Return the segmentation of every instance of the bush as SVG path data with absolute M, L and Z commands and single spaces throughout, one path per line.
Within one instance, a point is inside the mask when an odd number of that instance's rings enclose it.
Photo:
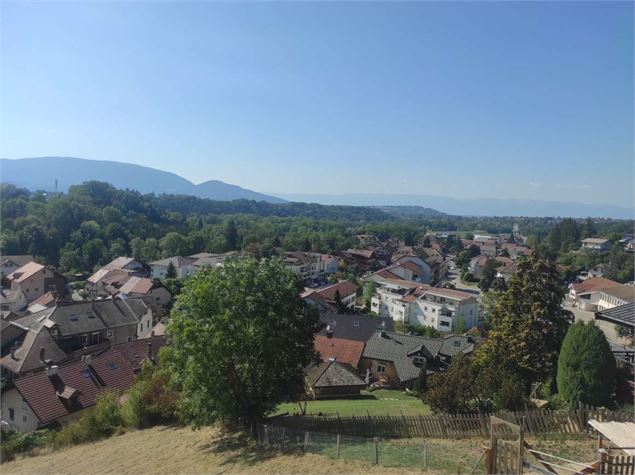
M 44 429 L 31 432 L 23 433 L 3 430 L 1 435 L 2 439 L 0 459 L 3 463 L 14 459 L 17 454 L 27 452 L 35 448 L 46 446 L 52 440 L 53 434 L 51 431 Z
M 173 421 L 176 417 L 179 394 L 172 386 L 170 375 L 166 370 L 155 368 L 149 361 L 143 363 L 141 371 L 134 385 L 128 393 L 128 396 L 121 409 L 124 424 L 129 427 L 142 428 L 161 423 Z
M 581 403 L 596 406 L 605 406 L 612 402 L 611 398 L 615 387 L 616 373 L 616 362 L 605 336 L 601 330 L 592 324 L 586 325 L 581 321 L 569 327 L 562 345 L 558 361 L 557 383 L 558 391 L 563 398 L 568 401 L 570 408 L 576 408 Z
M 79 420 L 65 427 L 56 434 L 54 440 L 54 446 L 59 447 L 79 444 L 93 441 L 110 436 L 121 429 L 123 425 L 117 393 L 109 391 L 103 394 L 99 397 L 93 410 L 79 419 Z

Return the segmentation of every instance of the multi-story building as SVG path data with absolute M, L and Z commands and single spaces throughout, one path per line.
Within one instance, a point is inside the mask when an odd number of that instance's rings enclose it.
M 431 327 L 443 332 L 448 332 L 457 329 L 461 320 L 465 329 L 480 325 L 478 303 L 473 295 L 456 290 L 419 285 L 415 283 L 389 279 L 379 283 L 376 292 L 371 301 L 371 312 L 381 316 L 387 316 L 396 321 L 400 321 L 414 325 Z

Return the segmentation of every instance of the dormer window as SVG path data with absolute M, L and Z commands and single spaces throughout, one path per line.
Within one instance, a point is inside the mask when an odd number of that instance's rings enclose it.
M 425 364 L 426 360 L 425 358 L 421 356 L 416 355 L 412 357 L 412 359 L 415 365 L 421 365 Z

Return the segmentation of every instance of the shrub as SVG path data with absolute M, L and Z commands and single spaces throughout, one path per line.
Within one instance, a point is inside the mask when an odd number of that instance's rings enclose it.
M 21 433 L 10 431 L 2 431 L 2 439 L 0 461 L 5 462 L 13 460 L 17 454 L 24 453 L 36 448 L 45 446 L 52 440 L 53 434 L 51 431 L 44 429 L 26 433 Z
M 68 425 L 55 434 L 54 445 L 59 447 L 79 444 L 97 440 L 111 435 L 120 429 L 123 425 L 117 393 L 109 391 L 101 395 L 96 402 L 95 408 L 75 422 Z
M 563 342 L 558 361 L 557 384 L 558 390 L 562 397 L 567 400 L 571 408 L 575 408 L 580 403 L 596 406 L 603 406 L 609 404 L 615 387 L 616 371 L 616 362 L 605 336 L 601 330 L 592 324 L 586 325 L 581 321 L 570 327 Z

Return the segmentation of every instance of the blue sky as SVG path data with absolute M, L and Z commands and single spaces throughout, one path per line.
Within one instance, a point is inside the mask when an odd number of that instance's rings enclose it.
M 633 205 L 633 6 L 631 2 L 303 3 L 38 3 L 1 3 L 1 97 L 0 157 L 13 158 L 56 155 L 131 162 L 171 171 L 196 182 L 218 179 L 262 192 L 297 193 L 333 193 L 364 192 L 545 199 Z

